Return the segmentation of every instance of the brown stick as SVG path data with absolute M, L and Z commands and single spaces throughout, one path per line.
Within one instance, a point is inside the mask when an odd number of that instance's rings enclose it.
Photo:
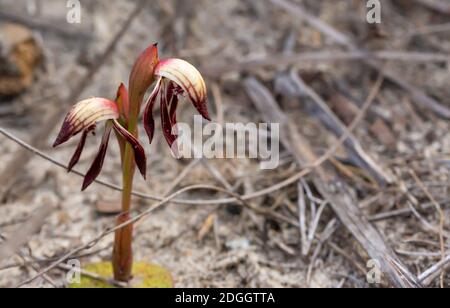
M 309 96 L 318 107 L 322 115 L 320 118 L 323 123 L 332 130 L 336 136 L 340 136 L 347 128 L 345 124 L 333 113 L 327 104 L 314 89 L 308 86 L 298 75 L 297 70 L 292 70 L 290 74 L 287 77 L 290 81 L 291 86 L 295 87 L 296 91 L 299 96 L 303 93 Z M 353 134 L 350 134 L 345 143 L 345 146 L 351 157 L 357 165 L 370 173 L 382 185 L 391 184 L 394 180 L 392 175 L 390 174 L 365 151 L 360 143 Z
M 441 275 L 442 271 L 444 271 L 448 268 L 450 267 L 450 255 L 448 255 L 445 259 L 439 262 L 424 272 L 419 276 L 419 279 L 423 285 L 427 287 L 431 285 L 435 279 L 436 280 Z

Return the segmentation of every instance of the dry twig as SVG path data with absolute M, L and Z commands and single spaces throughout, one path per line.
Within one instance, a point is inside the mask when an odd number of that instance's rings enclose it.
M 334 28 L 313 15 L 306 10 L 301 5 L 295 4 L 287 0 L 270 0 L 273 4 L 285 10 L 290 14 L 304 21 L 328 37 L 335 42 L 346 47 L 353 52 L 363 52 L 350 37 Z M 410 94 L 413 99 L 417 104 L 434 112 L 436 115 L 445 119 L 450 119 L 450 109 L 446 106 L 437 101 L 413 85 L 404 80 L 401 76 L 397 76 L 395 73 L 384 70 L 382 72 L 387 79 L 388 79 Z M 380 62 L 372 58 L 365 58 L 364 63 L 380 73 Z
M 363 246 L 371 257 L 380 261 L 383 269 L 393 284 L 400 287 L 421 287 L 416 279 L 401 262 L 379 233 L 364 216 L 350 193 L 350 189 L 338 176 L 331 168 L 325 166 L 315 169 L 316 175 L 314 182 L 317 189 L 330 203 L 336 213 L 343 223 Z M 254 78 L 248 78 L 245 82 L 246 90 L 254 103 L 266 121 L 271 123 L 275 122 L 283 125 L 280 132 L 283 145 L 294 155 L 300 165 L 306 164 L 310 161 L 316 161 L 316 157 L 306 140 L 298 134 L 296 127 L 289 120 L 280 109 L 277 103 L 269 91 Z M 364 116 L 376 97 L 384 79 L 379 77 L 360 113 L 345 134 L 344 142 L 348 137 L 348 132 L 351 132 Z M 335 148 L 328 157 L 334 154 Z

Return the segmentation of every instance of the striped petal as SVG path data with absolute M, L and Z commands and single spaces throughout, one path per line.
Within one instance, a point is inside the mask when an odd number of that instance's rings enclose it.
M 163 132 L 163 134 L 170 147 L 171 147 L 175 140 L 176 140 L 176 135 L 175 137 L 172 133 L 172 126 L 169 113 L 169 109 L 165 98 L 162 98 L 160 102 L 161 121 Z
M 78 163 L 85 145 L 88 134 L 95 129 L 95 125 L 83 131 L 82 136 L 75 152 L 69 164 L 68 168 L 68 172 L 71 172 L 74 166 Z
M 185 93 L 189 98 L 195 107 L 204 118 L 211 121 L 208 111 L 207 104 L 207 92 L 204 80 L 199 71 L 191 64 L 181 59 L 169 59 L 167 60 L 160 61 L 155 70 L 155 75 L 169 79 L 182 88 Z
M 143 117 L 144 122 L 144 126 L 149 139 L 149 143 L 151 144 L 153 140 L 154 136 L 155 127 L 155 123 L 153 115 L 153 110 L 157 99 L 160 93 L 162 85 L 162 78 L 160 78 L 157 83 L 155 87 L 146 104 Z
M 66 117 L 58 136 L 52 147 L 56 147 L 68 141 L 72 137 L 85 130 L 100 122 L 119 118 L 119 111 L 116 103 L 112 101 L 102 98 L 92 98 L 80 102 L 73 106 L 72 109 Z

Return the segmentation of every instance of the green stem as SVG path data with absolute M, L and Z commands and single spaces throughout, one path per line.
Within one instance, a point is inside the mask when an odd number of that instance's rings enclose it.
M 113 254 L 113 265 L 114 279 L 123 282 L 128 282 L 132 279 L 133 256 L 132 246 L 133 232 L 133 225 L 131 224 L 116 231 Z M 122 213 L 118 218 L 116 223 L 119 225 L 127 222 L 130 218 L 129 214 L 131 207 L 133 182 L 135 170 L 135 161 L 133 147 L 128 143 L 126 143 L 123 159 L 123 181 L 122 204 Z M 138 111 L 132 114 L 128 126 L 128 131 L 136 137 L 138 136 L 137 127 Z
M 124 159 L 123 164 L 123 182 L 122 205 L 122 212 L 129 212 L 131 208 L 131 201 L 132 197 L 131 196 L 133 184 L 134 174 L 135 170 L 134 155 L 133 149 L 128 142 L 125 147 Z

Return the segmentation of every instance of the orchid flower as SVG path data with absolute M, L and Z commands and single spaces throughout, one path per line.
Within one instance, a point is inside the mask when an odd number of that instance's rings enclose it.
M 161 123 L 164 137 L 175 153 L 177 148 L 174 144 L 177 137 L 173 130 L 177 122 L 176 111 L 182 96 L 186 96 L 205 119 L 211 120 L 207 109 L 207 94 L 205 82 L 199 71 L 192 64 L 180 59 L 158 60 L 157 44 L 146 49 L 137 60 L 130 75 L 130 94 L 122 83 L 119 87 L 115 102 L 104 98 L 90 98 L 77 103 L 68 114 L 65 119 L 59 134 L 53 146 L 59 146 L 78 134 L 82 134 L 79 144 L 68 166 L 69 173 L 79 161 L 89 133 L 94 132 L 99 123 L 105 122 L 105 128 L 101 144 L 96 157 L 85 177 L 82 189 L 84 190 L 95 181 L 101 171 L 109 142 L 111 131 L 115 131 L 123 155 L 125 144 L 129 143 L 134 151 L 135 162 L 142 175 L 146 178 L 146 158 L 144 150 L 133 131 L 130 118 L 137 120 L 140 112 L 141 103 L 146 91 L 156 79 L 156 83 L 153 91 L 150 95 L 146 105 L 143 117 L 145 129 L 151 144 L 154 136 L 155 124 L 153 113 L 153 109 L 157 101 L 160 105 L 161 115 Z
M 148 135 L 151 144 L 154 136 L 155 123 L 153 116 L 153 108 L 158 100 L 160 104 L 161 121 L 164 137 L 171 148 L 176 154 L 177 150 L 175 142 L 177 137 L 174 133 L 174 128 L 177 122 L 177 117 L 176 113 L 180 96 L 187 96 L 190 101 L 202 116 L 207 120 L 211 120 L 207 108 L 207 96 L 205 83 L 201 75 L 197 69 L 189 63 L 180 59 L 167 59 L 159 62 L 155 70 L 155 74 L 158 78 L 157 84 L 149 98 L 144 113 L 144 126 Z
M 118 121 L 122 117 L 117 103 L 103 98 L 90 98 L 77 103 L 68 114 L 65 119 L 59 134 L 53 146 L 56 147 L 66 142 L 73 137 L 81 133 L 82 135 L 79 143 L 68 167 L 69 173 L 79 160 L 85 145 L 88 134 L 94 131 L 98 123 L 105 122 L 105 128 L 99 150 L 92 164 L 85 177 L 82 190 L 84 190 L 97 178 L 101 171 L 103 165 L 109 142 L 111 131 L 113 130 L 124 140 L 132 145 L 134 151 L 136 164 L 144 178 L 146 177 L 146 159 L 145 152 L 139 141 L 124 128 Z
M 138 140 L 138 121 L 145 94 L 151 85 L 155 82 L 155 87 L 148 100 L 143 117 L 145 129 L 151 143 L 154 136 L 155 124 L 153 116 L 153 108 L 156 102 L 160 102 L 161 110 L 161 122 L 164 136 L 174 152 L 177 152 L 175 127 L 177 120 L 176 112 L 181 96 L 186 96 L 205 119 L 211 120 L 207 108 L 207 93 L 205 83 L 201 75 L 197 69 L 186 61 L 178 59 L 159 60 L 156 44 L 147 48 L 138 58 L 131 72 L 129 80 L 129 93 L 123 84 L 119 87 L 115 101 L 102 98 L 91 98 L 77 103 L 67 115 L 54 145 L 56 147 L 66 142 L 76 135 L 81 134 L 81 138 L 68 167 L 69 173 L 78 162 L 85 145 L 87 137 L 101 123 L 106 123 L 99 151 L 85 177 L 83 185 L 83 190 L 93 183 L 100 173 L 103 165 L 112 130 L 116 134 L 121 152 L 123 181 L 122 204 L 122 214 L 117 218 L 116 225 L 121 225 L 130 219 L 131 197 L 135 167 L 136 165 L 145 179 L 146 173 L 146 157 L 145 152 Z M 113 266 L 114 278 L 118 281 L 128 282 L 131 278 L 133 258 L 132 245 L 133 225 L 130 224 L 115 231 L 115 238 L 112 262 Z

